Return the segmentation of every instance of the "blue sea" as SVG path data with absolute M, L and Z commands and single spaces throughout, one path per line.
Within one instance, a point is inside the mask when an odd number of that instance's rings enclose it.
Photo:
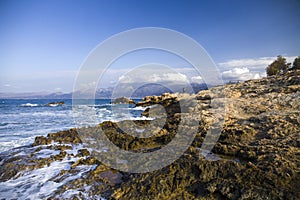
M 49 99 L 0 99 L 0 152 L 2 152 L 17 147 L 31 144 L 36 136 L 45 136 L 50 133 L 59 131 L 81 126 L 79 124 L 74 122 L 74 113 L 72 107 L 72 100 L 70 99 L 65 100 Z M 94 105 L 86 106 L 88 105 L 75 105 L 82 110 L 86 107 L 93 108 L 95 115 L 92 121 L 87 124 L 86 123 L 82 126 L 92 125 L 90 126 L 106 121 L 118 121 L 128 119 L 141 119 L 141 113 L 145 108 L 138 107 L 134 109 L 134 105 L 126 105 L 127 112 L 115 114 L 112 112 L 113 108 L 121 105 L 110 104 L 111 99 L 99 99 L 94 101 Z M 51 102 L 57 102 L 60 101 L 64 101 L 64 105 L 60 105 L 54 104 L 50 106 L 46 105 Z M 84 111 L 79 114 L 85 122 L 91 116 L 85 116 Z
M 72 105 L 72 100 L 42 99 L 0 99 L 0 168 L 7 158 L 19 158 L 28 154 L 35 153 L 34 159 L 49 158 L 53 155 L 59 154 L 59 151 L 50 148 L 51 144 L 46 146 L 36 154 L 36 147 L 27 146 L 33 143 L 36 136 L 46 136 L 47 134 L 76 127 L 91 126 L 98 124 L 104 121 L 118 121 L 128 119 L 152 119 L 150 118 L 141 117 L 141 113 L 146 109 L 142 107 L 134 107 L 134 105 L 122 104 L 110 104 L 110 99 L 104 99 L 85 102 L 87 101 L 77 101 L 77 105 Z M 56 191 L 63 185 L 70 181 L 78 179 L 85 174 L 94 169 L 94 165 L 77 168 L 78 173 L 70 174 L 58 182 L 53 180 L 64 170 L 69 170 L 73 164 L 84 157 L 75 156 L 67 156 L 62 160 L 53 161 L 50 165 L 46 165 L 31 171 L 20 171 L 17 175 L 10 179 L 0 183 L 0 199 L 46 199 L 51 196 L 56 195 Z M 56 199 L 70 199 L 74 196 L 79 195 L 85 199 L 90 199 L 90 191 L 91 187 L 85 186 L 75 190 L 67 190 Z M 83 148 L 83 144 L 72 144 L 72 149 L 65 150 L 68 155 L 77 155 L 79 150 Z M 58 102 L 64 100 L 64 105 L 54 104 L 48 104 L 51 102 Z M 95 196 L 92 199 L 105 199 L 100 196 Z

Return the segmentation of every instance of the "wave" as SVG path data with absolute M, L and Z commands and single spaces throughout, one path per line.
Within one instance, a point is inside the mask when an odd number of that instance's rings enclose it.
M 73 113 L 69 110 L 60 111 L 54 110 L 56 111 L 47 111 L 33 112 L 29 114 L 32 116 L 36 116 L 51 117 L 66 117 L 66 118 L 72 115 L 70 114 Z M 25 115 L 27 114 L 23 113 L 21 114 L 25 114 Z
M 108 107 L 114 106 L 114 104 L 106 103 L 104 104 L 102 104 L 98 105 L 100 104 L 89 105 L 89 107 L 99 108 Z
M 32 143 L 34 140 L 36 136 L 32 136 L 25 138 L 17 137 L 17 136 L 14 138 L 9 138 L 9 141 L 8 138 L 9 137 L 1 138 L 0 143 L 0 152 L 3 152 L 12 149 L 12 147 L 15 148 L 22 146 L 24 146 Z
M 39 106 L 39 104 L 27 103 L 23 104 L 20 105 L 23 107 L 35 107 Z
M 19 172 L 17 178 L 6 181 L 0 182 L 0 190 L 1 198 L 6 199 L 20 199 L 20 195 L 22 195 L 22 199 L 46 199 L 51 196 L 57 199 L 69 199 L 75 196 L 79 196 L 79 195 L 85 199 L 90 199 L 90 187 L 84 185 L 79 189 L 72 189 L 65 191 L 61 194 L 55 194 L 61 187 L 69 182 L 80 178 L 85 176 L 89 172 L 96 169 L 97 165 L 81 165 L 75 167 L 76 173 L 66 176 L 61 174 L 62 171 L 69 170 L 72 166 L 72 165 L 85 157 L 67 156 L 61 160 L 54 161 L 49 164 L 37 169 L 31 171 Z M 35 153 L 36 159 L 46 158 L 51 158 L 51 156 L 59 154 L 59 151 L 55 150 L 52 150 L 48 148 L 45 148 Z M 26 149 L 23 148 L 11 150 L 8 153 L 14 157 L 22 156 L 24 153 L 28 154 L 35 150 L 36 146 L 32 148 Z M 72 145 L 72 150 L 66 150 L 68 155 L 74 155 L 78 154 L 78 150 L 83 148 L 82 146 Z M 99 195 L 93 197 L 97 198 L 95 199 L 106 200 Z M 60 145 L 55 143 L 50 144 L 53 145 Z M 45 145 L 44 147 L 49 146 Z
M 78 169 L 79 172 L 74 175 L 67 178 L 60 182 L 56 182 L 51 180 L 52 179 L 63 170 L 65 170 L 71 167 L 72 162 L 76 162 L 78 160 L 75 158 L 71 159 L 66 159 L 59 161 L 54 162 L 49 166 L 45 166 L 44 168 L 36 169 L 13 180 L 9 182 L 4 182 L 0 184 L 1 186 L 0 192 L 1 192 L 4 198 L 12 198 L 12 199 L 20 197 L 19 195 L 21 194 L 28 199 L 34 199 L 39 198 L 44 199 L 44 198 L 54 194 L 57 189 L 67 182 L 71 180 L 75 180 L 79 178 L 84 173 L 90 171 L 93 166 L 87 166 L 83 169 Z M 37 192 L 31 192 L 33 191 L 39 191 Z M 23 189 L 26 188 L 26 190 Z
M 60 104 L 50 104 L 45 106 L 54 107 L 55 107 L 59 105 Z
M 142 116 L 140 117 L 131 117 L 130 120 L 149 120 L 150 121 L 155 119 L 156 118 Z
M 2 127 L 7 128 L 8 127 L 12 127 L 24 124 L 25 124 L 27 123 L 19 122 L 4 122 L 0 123 L 0 130 L 1 128 Z
M 9 124 L 10 123 L 0 123 L 0 126 L 5 126 Z
M 41 135 L 45 135 L 49 133 L 76 127 L 94 126 L 105 121 L 111 121 L 116 122 L 124 120 L 152 120 L 152 118 L 141 117 L 141 114 L 146 107 L 137 107 L 114 105 L 108 103 L 89 105 L 73 105 L 68 102 L 64 106 L 50 107 L 45 100 L 37 101 L 23 100 L 14 102 L 4 105 L 8 107 L 4 109 L 0 108 L 1 113 L 0 116 L 0 152 L 11 149 L 12 148 L 31 144 L 36 136 Z
M 52 103 L 54 102 L 46 104 L 42 104 L 28 103 L 22 104 L 19 106 L 24 107 L 36 107 L 40 106 L 51 107 L 55 107 L 63 105 L 64 104 L 62 104 L 58 102 L 59 103 Z
M 137 107 L 129 108 L 127 109 L 131 110 L 143 111 L 148 107 L 143 107 L 139 106 Z

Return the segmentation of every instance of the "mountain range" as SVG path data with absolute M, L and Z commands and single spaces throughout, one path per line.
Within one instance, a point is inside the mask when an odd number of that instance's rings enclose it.
M 186 89 L 183 85 L 177 84 L 172 87 L 173 91 L 170 89 L 160 84 L 146 84 L 135 90 L 130 96 L 132 98 L 142 98 L 146 96 L 160 95 L 167 92 L 170 93 L 181 92 L 190 93 L 196 93 L 202 90 L 206 90 L 207 89 L 207 85 L 203 83 L 200 84 L 196 83 L 191 83 L 191 87 L 190 89 Z M 0 92 L 0 98 L 5 99 L 72 99 L 73 93 L 73 92 L 66 93 L 58 92 L 54 93 L 46 92 L 38 92 L 16 93 L 10 93 Z M 95 96 L 96 99 L 107 99 L 111 98 L 115 88 L 111 87 L 107 88 L 101 88 L 96 91 Z M 76 91 L 76 92 L 81 94 L 82 93 L 84 97 L 84 92 L 80 91 Z

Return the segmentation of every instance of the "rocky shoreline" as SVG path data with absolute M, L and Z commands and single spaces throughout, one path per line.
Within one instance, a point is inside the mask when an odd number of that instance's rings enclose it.
M 98 199 L 102 198 L 109 199 L 296 199 L 300 198 L 300 71 L 294 71 L 283 75 L 248 81 L 242 83 L 219 86 L 198 93 L 194 95 L 182 94 L 165 94 L 161 96 L 145 97 L 137 106 L 149 106 L 142 115 L 156 118 L 150 122 L 146 120 L 124 121 L 116 123 L 110 122 L 104 122 L 94 127 L 67 130 L 56 133 L 51 133 L 46 137 L 37 137 L 32 145 L 15 149 L 4 154 L 0 153 L 0 182 L 15 180 L 26 175 L 32 171 L 47 167 L 53 167 L 57 163 L 68 163 L 67 167 L 50 177 L 47 181 L 57 185 L 57 189 L 37 198 L 44 199 Z M 197 120 L 197 127 L 185 127 L 187 131 L 191 129 L 198 131 L 190 147 L 173 163 L 161 169 L 146 173 L 131 173 L 116 170 L 101 163 L 93 153 L 91 147 L 84 146 L 85 134 L 95 133 L 101 128 L 105 134 L 116 146 L 127 151 L 140 152 L 152 152 L 165 146 L 176 136 L 178 128 L 183 116 L 190 121 Z M 221 134 L 213 148 L 211 153 L 203 155 L 201 148 L 213 119 L 212 114 L 220 111 L 212 104 L 226 100 L 223 126 Z M 138 138 L 123 130 L 134 130 L 134 125 L 149 127 L 143 133 L 151 132 L 151 137 Z M 40 156 L 42 152 L 56 152 L 45 156 Z M 196 105 L 188 99 L 195 99 Z M 101 152 L 107 152 L 104 146 Z M 156 129 L 163 122 L 162 128 Z

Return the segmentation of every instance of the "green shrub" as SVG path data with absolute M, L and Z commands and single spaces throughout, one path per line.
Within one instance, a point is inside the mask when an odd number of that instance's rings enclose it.
M 279 55 L 276 60 L 269 65 L 266 69 L 267 75 L 269 76 L 281 74 L 286 72 L 288 69 L 290 65 L 290 63 L 287 64 L 286 59 L 280 55 Z

